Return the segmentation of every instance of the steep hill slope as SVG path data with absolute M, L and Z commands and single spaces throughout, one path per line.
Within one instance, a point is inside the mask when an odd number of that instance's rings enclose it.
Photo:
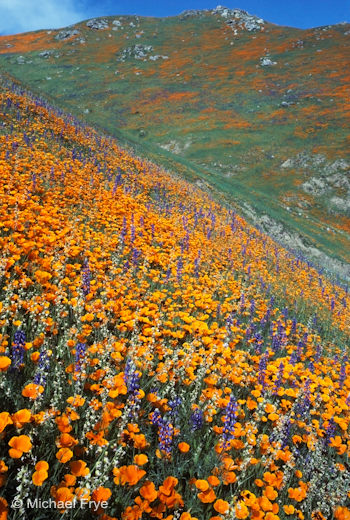
M 162 19 L 122 16 L 91 20 L 60 31 L 44 31 L 0 38 L 0 66 L 36 90 L 48 95 L 61 106 L 136 147 L 138 152 L 186 175 L 204 186 L 205 182 L 224 193 L 230 202 L 234 200 L 251 220 L 291 248 L 298 250 L 344 277 L 349 277 L 349 269 L 340 262 L 350 262 L 349 219 L 350 167 L 349 144 L 349 24 L 305 30 L 276 26 L 241 11 L 218 8 L 211 11 L 191 11 L 176 17 Z
M 1 81 L 0 108 L 0 517 L 5 520 L 62 519 L 99 520 L 227 520 L 231 518 L 271 520 L 306 519 L 344 520 L 350 515 L 350 370 L 348 352 L 350 325 L 350 298 L 348 290 L 332 283 L 306 263 L 292 255 L 195 186 L 121 150 L 113 139 L 51 107 L 19 86 Z

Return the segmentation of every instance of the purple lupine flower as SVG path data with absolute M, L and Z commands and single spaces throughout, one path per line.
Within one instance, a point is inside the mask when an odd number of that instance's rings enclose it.
M 26 338 L 25 332 L 21 330 L 17 330 L 14 335 L 14 339 L 13 341 L 11 354 L 12 362 L 12 370 L 19 370 L 23 363 L 24 355 L 24 349 Z
M 320 345 L 317 345 L 315 357 L 315 362 L 319 362 L 321 357 L 322 352 L 321 347 Z
M 86 349 L 86 344 L 82 343 L 78 343 L 76 346 L 75 351 L 75 363 L 74 372 L 76 373 L 80 373 L 82 368 L 82 363 L 85 355 Z
M 136 234 L 134 222 L 134 217 L 133 213 L 131 218 L 130 235 L 130 241 L 132 245 L 134 243 Z
M 261 356 L 260 360 L 259 365 L 258 382 L 261 384 L 263 389 L 266 387 L 266 383 L 265 379 L 267 363 L 269 355 L 268 351 L 266 351 L 264 355 Z
M 128 404 L 130 408 L 130 417 L 134 417 L 139 409 L 140 407 L 140 393 L 139 395 L 140 387 L 140 379 L 141 375 L 139 371 L 137 371 L 135 365 L 132 360 L 128 358 L 125 366 L 124 375 L 124 380 L 127 387 L 128 397 Z
M 182 257 L 179 257 L 178 261 L 177 262 L 177 281 L 179 282 L 181 281 L 183 266 L 183 262 Z
M 158 408 L 156 408 L 151 414 L 151 421 L 152 425 L 160 427 L 160 426 L 163 422 L 163 419 L 161 414 Z
M 252 317 L 255 312 L 255 303 L 254 298 L 253 300 L 251 300 L 250 310 L 250 314 Z
M 115 194 L 118 187 L 119 186 L 121 185 L 121 179 L 122 177 L 120 172 L 115 178 L 115 180 L 112 192 L 113 196 Z
M 88 262 L 88 261 L 87 257 L 84 262 L 82 278 L 82 291 L 85 297 L 86 296 L 90 293 L 90 291 L 91 273 Z
M 45 387 L 48 373 L 50 366 L 50 359 L 48 355 L 47 351 L 44 350 L 40 352 L 38 363 L 38 370 L 36 374 L 35 375 L 33 382 L 38 385 Z
M 278 335 L 274 335 L 272 338 L 272 341 L 271 346 L 272 350 L 276 353 L 279 351 L 281 344 L 281 339 Z
M 178 415 L 179 413 L 179 408 L 181 405 L 182 401 L 180 397 L 175 397 L 175 398 L 169 401 L 168 404 L 170 407 L 170 415 L 173 421 Z
M 138 264 L 138 260 L 139 258 L 142 254 L 142 252 L 136 248 L 133 248 L 132 253 L 132 263 L 136 266 Z
M 191 430 L 194 431 L 198 430 L 202 428 L 204 422 L 203 413 L 199 408 L 196 408 L 190 416 L 191 425 Z
M 310 384 L 310 380 L 308 377 L 305 382 L 304 389 L 304 397 L 301 403 L 298 403 L 295 408 L 296 408 L 296 414 L 297 414 L 302 418 L 304 418 L 308 416 L 311 406 L 311 402 L 310 397 L 311 399 Z
M 279 366 L 279 368 L 274 388 L 273 393 L 277 393 L 282 384 L 284 371 L 284 364 L 282 361 Z
M 159 427 L 159 449 L 169 455 L 171 454 L 173 441 L 174 432 L 174 428 L 172 424 L 170 422 L 162 421 L 162 422 Z
M 334 438 L 336 430 L 336 424 L 333 417 L 332 416 L 328 422 L 328 426 L 327 426 L 324 439 L 326 444 L 330 444 L 332 438 Z
M 123 218 L 122 230 L 121 228 L 120 239 L 121 242 L 124 246 L 125 239 L 127 232 L 127 221 L 125 215 Z
M 291 429 L 291 425 L 290 418 L 288 417 L 284 425 L 283 429 L 283 433 L 281 447 L 283 449 L 285 449 L 288 445 L 290 437 Z
M 226 407 L 224 411 L 224 425 L 222 434 L 223 448 L 224 450 L 228 447 L 230 442 L 234 437 L 234 428 L 237 421 L 236 421 L 238 406 L 235 398 L 232 392 L 231 394 L 229 402 Z

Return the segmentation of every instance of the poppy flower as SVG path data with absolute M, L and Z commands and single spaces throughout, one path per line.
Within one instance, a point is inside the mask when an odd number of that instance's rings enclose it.
M 219 500 L 216 500 L 213 506 L 216 512 L 223 514 L 225 514 L 228 512 L 229 508 L 229 503 L 226 501 L 221 499 L 217 499 Z
M 56 454 L 56 458 L 63 464 L 70 460 L 73 456 L 73 452 L 68 448 L 61 448 Z
M 74 500 L 74 495 L 68 487 L 60 487 L 54 492 L 54 497 L 56 501 L 56 503 L 59 502 L 66 504 L 66 503 L 70 503 Z
M 148 481 L 144 483 L 144 484 L 140 489 L 140 495 L 146 500 L 151 503 L 152 502 L 156 499 L 158 495 L 157 491 L 153 482 L 149 481 Z
M 235 512 L 236 518 L 240 519 L 240 520 L 248 518 L 250 514 L 248 509 L 245 504 L 241 501 L 240 501 L 236 504 L 235 508 Z
M 146 464 L 148 462 L 148 458 L 147 455 L 143 454 L 138 454 L 134 456 L 134 461 L 138 466 L 142 466 Z
M 207 491 L 209 488 L 209 483 L 205 480 L 198 479 L 200 480 L 196 480 L 195 485 L 200 491 Z
M 28 423 L 31 419 L 31 414 L 30 410 L 26 409 L 21 409 L 14 414 L 12 415 L 12 419 L 15 426 L 15 427 L 19 429 L 23 427 L 24 424 Z
M 129 484 L 127 485 L 132 486 L 137 484 L 142 478 L 146 473 L 146 471 L 142 470 L 136 465 L 131 465 L 127 466 L 123 466 L 119 468 L 115 468 L 112 473 L 115 475 L 114 482 L 117 484 L 121 483 L 121 485 Z
M 33 484 L 36 486 L 41 486 L 43 483 L 48 477 L 48 472 L 44 469 L 39 469 L 33 473 L 32 478 Z
M 34 400 L 38 398 L 40 394 L 44 393 L 44 388 L 42 385 L 38 385 L 34 383 L 29 383 L 24 387 L 22 391 L 22 395 L 31 399 Z
M 78 461 L 74 461 L 70 462 L 70 466 L 72 474 L 76 476 L 76 477 L 88 475 L 90 471 L 85 461 L 80 460 L 76 460 Z
M 11 458 L 21 458 L 23 454 L 23 453 L 27 453 L 31 450 L 32 446 L 32 444 L 30 438 L 26 435 L 23 435 L 19 436 L 15 436 L 10 439 L 9 443 L 8 443 L 11 448 L 9 451 L 9 454 Z
M 0 498 L 0 520 L 7 520 L 8 516 L 8 504 L 5 498 L 1 497 Z
M 13 423 L 13 422 L 9 413 L 7 412 L 4 412 L 0 413 L 0 433 L 3 432 L 7 425 L 9 425 Z
M 190 449 L 190 445 L 189 444 L 185 442 L 182 442 L 178 444 L 179 451 L 183 453 L 187 453 Z
M 0 372 L 6 372 L 8 368 L 11 364 L 11 360 L 9 357 L 5 356 L 0 356 Z
M 105 487 L 100 486 L 95 490 L 93 491 L 92 496 L 92 500 L 98 503 L 104 501 L 108 501 L 112 494 L 110 489 Z
M 205 491 L 202 492 L 197 495 L 199 499 L 202 503 L 212 503 L 216 499 L 216 495 L 213 489 L 210 488 Z

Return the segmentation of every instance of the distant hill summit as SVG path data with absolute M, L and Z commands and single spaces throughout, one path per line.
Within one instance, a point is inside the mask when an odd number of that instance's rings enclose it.
M 219 6 L 210 10 L 192 10 L 167 18 L 132 16 L 114 16 L 90 19 L 60 30 L 45 30 L 0 38 L 0 68 L 35 91 L 48 97 L 59 106 L 116 136 L 123 144 L 132 146 L 135 152 L 185 176 L 230 205 L 234 205 L 251 221 L 289 248 L 345 279 L 349 279 L 350 243 L 350 170 L 349 93 L 350 25 L 346 23 L 304 30 L 276 25 L 242 10 Z

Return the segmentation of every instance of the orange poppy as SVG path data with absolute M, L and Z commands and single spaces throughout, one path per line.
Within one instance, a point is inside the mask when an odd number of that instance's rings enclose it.
M 11 448 L 9 451 L 9 454 L 11 458 L 19 458 L 25 453 L 29 452 L 32 448 L 32 444 L 30 438 L 26 435 L 23 435 L 19 436 L 15 436 L 10 439 L 9 443 L 8 443 Z
M 152 502 L 156 499 L 158 495 L 157 491 L 153 482 L 149 481 L 147 481 L 140 489 L 140 495 L 146 500 L 151 503 Z
M 13 423 L 13 422 L 9 413 L 7 412 L 4 412 L 0 413 L 0 433 L 3 432 L 7 425 L 9 425 Z
M 210 488 L 205 491 L 202 492 L 197 495 L 199 499 L 202 503 L 212 503 L 216 499 L 216 495 L 213 489 Z
M 100 486 L 95 490 L 93 491 L 92 496 L 92 500 L 98 503 L 100 502 L 107 501 L 108 501 L 112 494 L 110 489 L 105 487 Z
M 148 459 L 147 455 L 143 454 L 138 454 L 134 456 L 134 461 L 137 465 L 141 466 L 145 465 L 148 461 Z
M 8 368 L 11 364 L 11 360 L 9 357 L 5 356 L 0 356 L 0 372 L 6 372 Z
M 221 499 L 217 499 L 219 500 L 216 500 L 213 506 L 216 512 L 223 514 L 225 514 L 228 512 L 229 508 L 229 503 L 226 501 Z
M 56 453 L 56 457 L 62 464 L 65 463 L 70 460 L 73 456 L 73 452 L 68 448 L 62 448 Z
M 76 460 L 78 461 L 74 461 L 70 462 L 71 473 L 76 476 L 78 477 L 80 476 L 84 476 L 88 475 L 90 471 L 85 461 L 80 460 Z
M 22 428 L 24 424 L 28 423 L 29 422 L 31 418 L 31 414 L 30 410 L 26 409 L 21 409 L 11 416 L 14 424 L 17 428 Z
M 44 469 L 39 469 L 33 473 L 32 478 L 33 484 L 36 486 L 41 486 L 43 483 L 48 477 L 48 472 Z
M 33 383 L 29 383 L 24 387 L 22 391 L 22 395 L 31 399 L 34 400 L 38 398 L 40 394 L 44 393 L 44 388 L 42 385 L 38 385 Z

